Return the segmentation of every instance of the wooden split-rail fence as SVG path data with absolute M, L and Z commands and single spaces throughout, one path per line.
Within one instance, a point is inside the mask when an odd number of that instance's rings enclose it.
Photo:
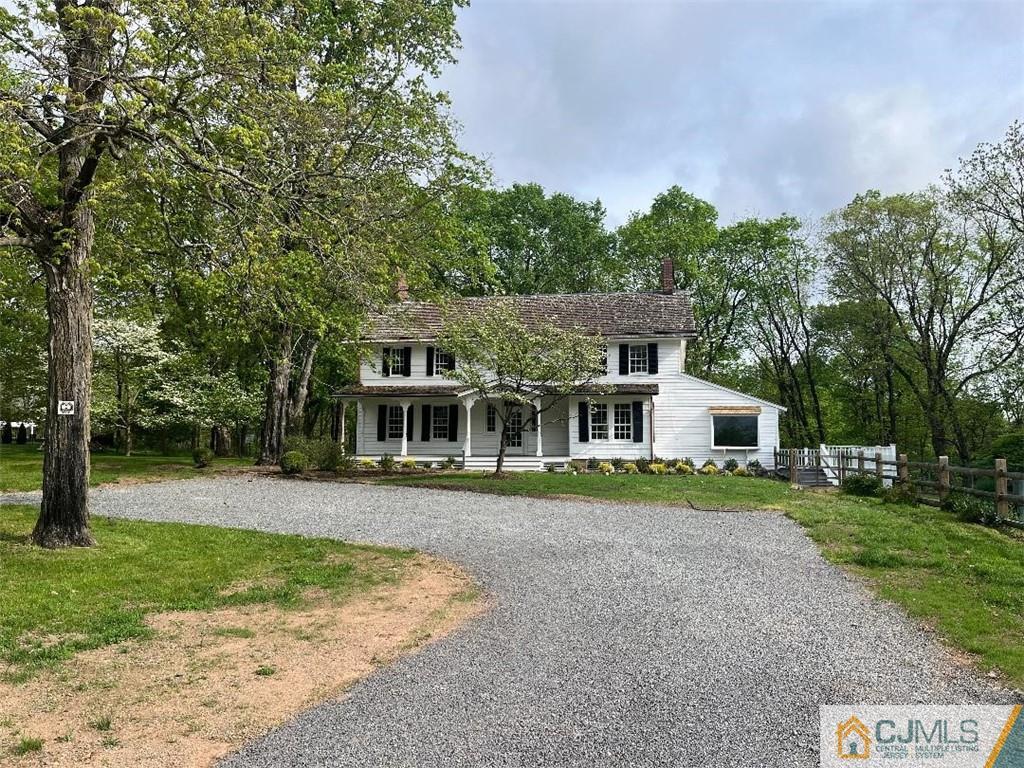
M 939 507 L 955 492 L 989 500 L 994 504 L 996 517 L 1000 521 L 1024 527 L 1024 472 L 1009 471 L 1006 459 L 995 459 L 993 468 L 952 466 L 947 456 L 939 456 L 937 462 L 909 461 L 905 453 L 888 459 L 881 449 L 870 453 L 862 449 L 829 452 L 819 449 L 791 448 L 776 450 L 775 455 L 776 475 L 795 485 L 841 485 L 850 474 L 875 475 L 885 486 L 897 483 L 914 488 L 919 502 Z M 827 482 L 803 482 L 811 477 L 826 478 Z

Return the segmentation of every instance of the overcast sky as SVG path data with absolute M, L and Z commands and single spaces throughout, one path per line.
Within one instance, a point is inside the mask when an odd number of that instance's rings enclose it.
M 980 141 L 998 139 L 1013 119 L 1024 118 L 1024 2 L 727 2 L 548 0 L 476 0 L 458 19 L 464 49 L 442 80 L 464 129 L 463 147 L 489 160 L 499 186 L 535 180 L 549 190 L 604 201 L 612 225 L 622 222 L 632 210 L 646 209 L 655 195 L 675 183 L 717 205 L 724 223 L 748 215 L 772 216 L 784 212 L 814 218 L 848 201 L 855 193 L 873 187 L 889 193 L 920 188 L 935 180 Z

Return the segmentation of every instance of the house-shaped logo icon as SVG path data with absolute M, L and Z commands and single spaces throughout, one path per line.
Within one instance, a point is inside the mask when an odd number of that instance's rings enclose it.
M 870 732 L 867 726 L 855 716 L 851 716 L 849 719 L 839 724 L 837 728 L 837 749 L 839 758 L 867 759 L 870 757 L 870 747 L 871 743 Z

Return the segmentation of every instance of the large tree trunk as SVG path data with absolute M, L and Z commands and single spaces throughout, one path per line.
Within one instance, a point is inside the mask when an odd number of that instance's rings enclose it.
M 94 541 L 89 529 L 88 489 L 90 470 L 90 409 L 92 354 L 92 290 L 86 266 L 94 235 L 93 215 L 88 205 L 82 205 L 72 215 L 72 232 L 65 253 L 46 259 L 48 329 L 48 398 L 41 512 L 31 538 L 43 547 L 91 546 Z M 71 401 L 74 405 L 74 415 L 59 415 L 57 401 Z
M 295 385 L 289 409 L 289 421 L 288 428 L 295 431 L 302 423 L 309 392 L 311 377 L 316 354 L 320 341 L 314 340 L 307 347 L 305 351 L 298 381 Z
M 269 378 L 266 392 L 264 417 L 261 433 L 261 444 L 257 465 L 274 465 L 278 463 L 283 452 L 289 409 L 289 384 L 291 379 L 292 361 L 292 335 L 290 327 L 283 327 L 278 334 L 278 347 L 269 365 Z
M 495 474 L 497 476 L 502 474 L 508 443 L 508 438 L 509 434 L 508 427 L 508 420 L 506 419 L 502 426 L 502 429 L 498 454 L 496 463 Z

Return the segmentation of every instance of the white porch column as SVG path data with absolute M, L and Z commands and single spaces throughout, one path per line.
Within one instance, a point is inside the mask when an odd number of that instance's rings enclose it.
M 542 450 L 542 429 L 541 422 L 542 418 L 541 409 L 541 401 L 539 397 L 532 402 L 535 409 L 536 419 L 536 447 L 535 456 L 540 457 L 543 455 Z
M 466 416 L 465 419 L 466 424 L 465 429 L 464 452 L 464 458 L 472 457 L 471 448 L 471 437 L 472 429 L 471 414 L 472 408 L 476 401 L 476 398 L 466 398 L 463 403 Z
M 403 413 L 401 448 L 400 454 L 403 458 L 408 455 L 408 410 L 411 403 L 408 401 L 401 401 L 401 405 Z
M 358 455 L 360 452 L 360 447 L 361 437 L 363 433 L 364 425 L 364 405 L 363 400 L 359 399 L 355 401 L 356 409 L 356 422 L 355 429 L 356 431 L 354 445 L 354 454 Z
M 343 453 L 346 445 L 346 416 L 348 401 L 342 399 L 341 404 L 341 408 L 339 430 L 339 442 L 342 447 Z

